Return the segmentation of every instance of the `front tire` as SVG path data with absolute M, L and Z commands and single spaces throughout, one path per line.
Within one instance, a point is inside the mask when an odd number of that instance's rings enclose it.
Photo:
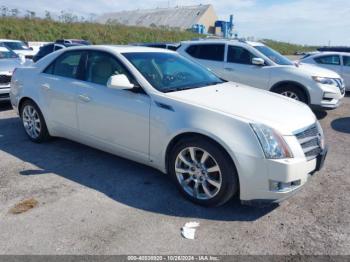
M 43 142 L 49 139 L 50 137 L 44 118 L 39 108 L 34 102 L 30 100 L 26 100 L 21 107 L 20 114 L 23 126 L 30 140 L 34 142 L 39 143 Z
M 286 85 L 280 87 L 275 90 L 274 91 L 274 92 L 279 94 L 293 99 L 301 102 L 307 104 L 308 102 L 307 96 L 304 91 L 297 87 L 292 85 Z
M 236 194 L 238 190 L 238 178 L 236 169 L 231 159 L 225 151 L 216 144 L 206 139 L 200 138 L 190 138 L 177 143 L 171 151 L 169 165 L 169 172 L 176 184 L 180 192 L 188 199 L 197 204 L 205 206 L 218 206 L 224 204 Z

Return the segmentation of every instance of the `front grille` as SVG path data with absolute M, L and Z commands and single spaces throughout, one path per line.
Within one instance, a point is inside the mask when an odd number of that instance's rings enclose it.
M 11 76 L 9 75 L 0 75 L 0 85 L 8 85 L 11 81 Z
M 317 157 L 322 151 L 321 145 L 322 143 L 322 134 L 317 125 L 318 124 L 315 124 L 303 131 L 296 134 L 296 138 L 297 138 L 302 148 L 304 153 L 307 160 L 311 160 Z
M 333 79 L 335 80 L 340 91 L 343 96 L 345 93 L 345 86 L 343 81 L 341 80 L 343 79 Z
M 2 99 L 6 98 L 6 99 L 10 97 L 9 94 L 0 94 L 0 99 Z

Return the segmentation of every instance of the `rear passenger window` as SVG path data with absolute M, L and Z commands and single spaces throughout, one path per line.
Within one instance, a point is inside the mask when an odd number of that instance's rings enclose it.
M 350 56 L 343 56 L 343 65 L 346 66 L 350 66 Z
M 340 57 L 337 55 L 328 55 L 324 56 L 320 56 L 313 59 L 319 64 L 336 65 L 340 65 Z
M 199 45 L 192 45 L 186 49 L 186 52 L 193 57 L 201 59 L 217 61 L 223 61 L 224 59 L 225 45 L 223 44 L 201 44 Z
M 67 52 L 63 54 L 54 61 L 49 67 L 45 69 L 44 73 L 51 74 L 64 77 L 71 78 L 78 78 L 78 70 L 80 62 L 82 58 L 83 52 L 81 51 L 74 51 L 70 52 Z
M 228 47 L 227 62 L 231 63 L 246 64 L 252 64 L 252 60 L 255 56 L 247 50 L 244 48 L 237 46 L 230 46 Z

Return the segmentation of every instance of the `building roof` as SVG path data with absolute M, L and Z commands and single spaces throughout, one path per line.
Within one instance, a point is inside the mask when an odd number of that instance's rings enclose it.
M 167 27 L 185 29 L 191 28 L 194 24 L 198 23 L 199 20 L 203 15 L 212 5 L 197 5 L 195 6 L 181 6 L 168 8 L 146 9 L 142 10 L 124 11 L 104 14 L 97 18 L 97 22 L 105 23 L 109 21 L 126 25 L 137 26 L 144 26 L 148 27 L 155 26 L 159 27 L 163 26 Z

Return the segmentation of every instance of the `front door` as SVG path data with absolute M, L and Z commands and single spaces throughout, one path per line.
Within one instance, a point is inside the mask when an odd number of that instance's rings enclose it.
M 227 55 L 223 71 L 223 77 L 227 80 L 240 83 L 251 86 L 264 89 L 269 89 L 269 75 L 270 73 L 269 66 L 258 66 L 252 64 L 252 59 L 256 56 L 243 47 L 239 46 L 228 45 Z
M 133 92 L 129 90 L 119 90 L 108 88 L 106 85 L 110 76 L 117 74 L 125 74 L 131 82 L 136 82 L 128 71 L 114 55 L 105 52 L 97 51 L 89 51 L 85 71 L 85 82 L 80 85 L 77 96 L 78 99 L 77 106 L 79 130 L 84 137 L 97 143 L 101 143 L 104 148 L 126 156 L 138 157 L 142 160 L 148 159 L 149 151 L 149 123 L 150 99 L 148 95 L 143 92 Z

